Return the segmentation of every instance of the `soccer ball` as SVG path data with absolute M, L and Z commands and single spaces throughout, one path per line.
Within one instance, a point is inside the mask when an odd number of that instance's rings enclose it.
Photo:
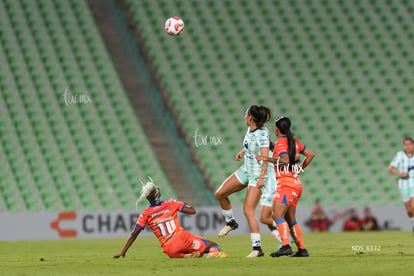
M 166 32 L 170 35 L 177 36 L 184 30 L 184 24 L 183 20 L 177 17 L 171 17 L 173 18 L 169 18 L 165 23 L 165 28 Z

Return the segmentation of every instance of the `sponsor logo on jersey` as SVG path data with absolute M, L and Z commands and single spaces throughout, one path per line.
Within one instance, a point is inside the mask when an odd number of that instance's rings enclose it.
M 201 242 L 197 240 L 193 240 L 191 247 L 191 248 L 196 250 L 200 249 L 201 243 Z

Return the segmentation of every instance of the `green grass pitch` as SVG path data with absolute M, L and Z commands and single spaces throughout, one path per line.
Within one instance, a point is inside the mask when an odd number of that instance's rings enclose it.
M 139 237 L 130 249 L 125 258 L 115 259 L 110 258 L 121 250 L 127 237 L 123 239 L 32 241 L 10 242 L 0 242 L 0 275 L 164 275 L 197 275 L 223 275 L 236 276 L 247 275 L 251 276 L 282 275 L 412 275 L 414 268 L 414 235 L 409 232 L 358 232 L 354 233 L 310 233 L 304 235 L 305 243 L 311 255 L 309 258 L 269 258 L 269 253 L 273 251 L 276 244 L 269 234 L 262 234 L 262 246 L 266 255 L 262 258 L 248 259 L 244 257 L 250 252 L 250 239 L 248 235 L 230 235 L 224 238 L 206 237 L 219 243 L 227 254 L 229 258 L 217 259 L 171 259 L 163 253 L 156 239 L 148 237 Z

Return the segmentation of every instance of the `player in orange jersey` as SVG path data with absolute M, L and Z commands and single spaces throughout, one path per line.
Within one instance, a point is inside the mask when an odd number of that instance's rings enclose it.
M 163 250 L 170 258 L 178 258 L 201 257 L 204 253 L 208 253 L 207 257 L 216 258 L 221 258 L 226 257 L 225 253 L 220 251 L 219 245 L 213 242 L 197 236 L 183 229 L 178 220 L 177 212 L 182 212 L 188 214 L 195 214 L 196 210 L 191 206 L 183 202 L 172 200 L 164 201 L 160 201 L 160 189 L 151 181 L 143 185 L 141 195 L 139 199 L 146 198 L 150 204 L 140 215 L 137 221 L 134 229 L 121 252 L 113 256 L 113 258 L 125 257 L 127 251 L 134 242 L 142 230 L 148 225 L 158 239 Z
M 290 129 L 291 123 L 288 118 L 281 116 L 275 122 L 275 131 L 276 135 L 279 139 L 275 142 L 275 146 L 272 158 L 267 158 L 259 155 L 255 156 L 257 160 L 262 160 L 271 162 L 275 164 L 275 170 L 277 182 L 277 188 L 274 195 L 273 202 L 273 219 L 275 220 L 282 243 L 282 247 L 278 250 L 270 254 L 273 258 L 286 255 L 291 255 L 295 257 L 307 257 L 309 255 L 304 245 L 300 226 L 296 221 L 296 207 L 302 192 L 302 186 L 299 174 L 307 167 L 314 157 L 313 152 L 307 148 L 300 142 L 294 139 L 293 134 Z M 289 228 L 298 250 L 294 255 L 291 247 L 289 243 Z M 303 163 L 299 164 L 300 153 L 305 156 Z

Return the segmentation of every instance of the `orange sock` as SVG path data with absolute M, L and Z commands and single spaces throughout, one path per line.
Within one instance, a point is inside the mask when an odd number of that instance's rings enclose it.
M 283 217 L 281 218 L 280 218 L 275 221 L 277 226 L 277 229 L 281 238 L 282 246 L 287 245 L 291 242 L 290 241 L 288 229 L 288 224 Z
M 301 229 L 299 225 L 295 220 L 294 222 L 289 225 L 290 227 L 290 231 L 297 247 L 299 249 L 305 249 L 305 246 L 303 241 Z

